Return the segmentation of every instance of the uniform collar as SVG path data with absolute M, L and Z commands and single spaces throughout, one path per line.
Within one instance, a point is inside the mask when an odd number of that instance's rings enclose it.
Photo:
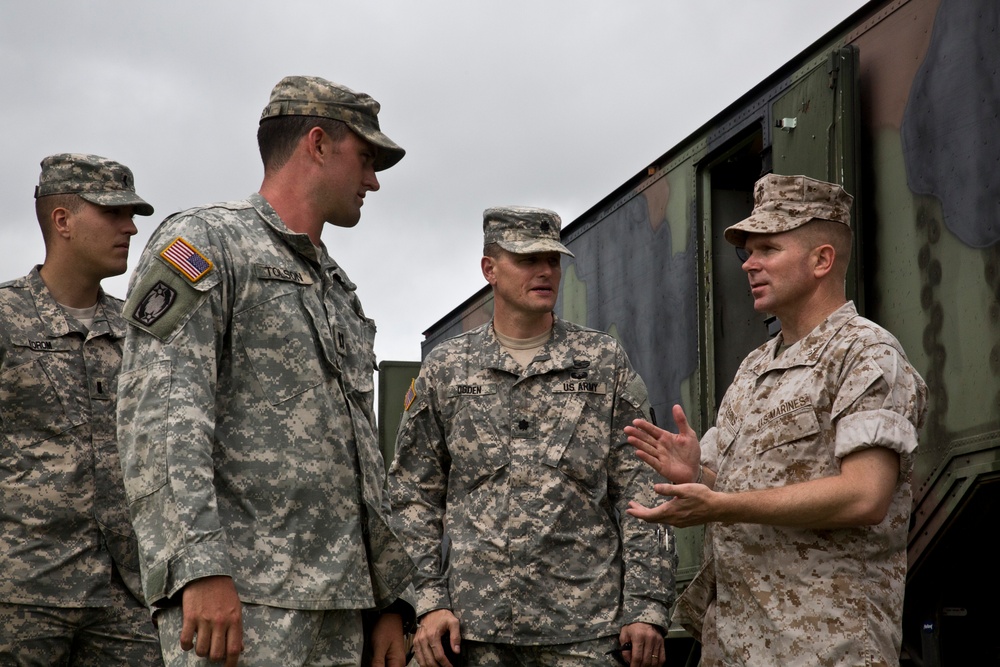
M 270 204 L 260 193 L 254 193 L 248 199 L 249 203 L 253 206 L 264 221 L 291 249 L 322 269 L 324 273 L 342 283 L 345 289 L 349 291 L 356 291 L 357 287 L 347 276 L 345 272 L 329 254 L 324 245 L 315 246 L 308 235 L 290 230 Z
M 37 313 L 47 335 L 51 337 L 61 337 L 80 330 L 71 324 L 64 309 L 56 302 L 40 275 L 40 265 L 33 268 L 26 278 L 27 285 L 34 301 Z M 124 338 L 126 331 L 126 323 L 118 313 L 118 309 L 111 307 L 113 299 L 105 294 L 103 288 L 99 288 L 97 309 L 93 325 L 89 335 L 109 334 L 114 338 Z
M 782 370 L 798 366 L 813 366 L 818 363 L 824 351 L 837 332 L 852 319 L 859 316 L 853 301 L 849 301 L 832 313 L 808 334 L 784 351 L 778 358 L 774 356 L 782 341 L 780 334 L 763 346 L 761 355 L 753 367 L 754 374 L 760 375 L 772 370 Z
M 536 355 L 532 364 L 526 369 L 522 369 L 512 357 L 502 349 L 493 329 L 492 321 L 480 330 L 479 350 L 481 350 L 483 366 L 517 375 L 531 376 L 572 368 L 579 360 L 574 357 L 572 347 L 566 344 L 568 328 L 567 323 L 553 315 L 553 325 L 551 337 Z

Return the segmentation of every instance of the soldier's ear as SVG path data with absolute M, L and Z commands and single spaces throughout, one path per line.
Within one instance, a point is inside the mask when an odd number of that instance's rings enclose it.
M 491 286 L 496 284 L 496 278 L 495 274 L 496 262 L 494 258 L 487 256 L 483 256 L 481 260 L 481 269 L 484 277 Z
M 56 207 L 51 212 L 50 217 L 53 231 L 59 236 L 65 238 L 70 238 L 70 220 L 73 213 L 64 207 Z
M 833 245 L 829 244 L 823 244 L 813 249 L 812 254 L 814 275 L 818 278 L 825 276 L 833 270 L 836 258 L 836 251 Z

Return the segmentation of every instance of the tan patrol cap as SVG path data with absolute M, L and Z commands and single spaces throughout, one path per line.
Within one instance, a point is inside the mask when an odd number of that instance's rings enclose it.
M 289 115 L 322 117 L 342 121 L 358 135 L 379 148 L 374 167 L 376 172 L 387 169 L 401 160 L 405 153 L 403 149 L 381 132 L 377 116 L 381 106 L 369 95 L 354 91 L 344 86 L 319 77 L 305 76 L 286 76 L 272 90 L 269 102 L 261 114 L 260 122 L 276 117 Z
M 508 252 L 519 254 L 528 254 L 546 252 L 559 252 L 570 256 L 574 256 L 560 241 L 561 220 L 558 214 L 548 209 L 525 207 L 510 206 L 489 208 L 484 211 L 484 245 L 495 243 Z
M 748 233 L 772 234 L 792 230 L 816 219 L 828 220 L 850 226 L 850 211 L 853 198 L 841 186 L 803 176 L 790 176 L 767 174 L 756 182 L 754 189 L 754 207 L 749 217 L 727 228 L 724 233 L 725 240 L 738 247 L 744 246 Z
M 89 202 L 101 206 L 133 206 L 136 214 L 144 216 L 152 215 L 154 208 L 135 193 L 133 172 L 122 164 L 104 157 L 88 154 L 64 153 L 46 157 L 41 162 L 41 171 L 34 198 L 60 194 L 74 194 Z

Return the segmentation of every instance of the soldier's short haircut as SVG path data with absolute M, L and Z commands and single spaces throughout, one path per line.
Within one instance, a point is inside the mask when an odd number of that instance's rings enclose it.
M 283 115 L 263 120 L 259 126 L 257 136 L 259 151 L 266 171 L 277 169 L 284 165 L 291 157 L 300 139 L 315 127 L 319 127 L 335 142 L 341 141 L 351 129 L 343 122 L 338 120 L 313 116 Z
M 51 218 L 52 212 L 58 208 L 64 208 L 73 213 L 77 213 L 83 208 L 85 201 L 76 194 L 56 194 L 35 198 L 35 212 L 42 232 L 44 243 L 48 244 L 53 232 L 53 226 Z
M 841 276 L 846 276 L 847 268 L 851 258 L 853 243 L 853 231 L 849 226 L 838 222 L 820 219 L 814 219 L 801 228 L 808 244 L 813 248 L 827 243 L 834 247 L 836 255 L 835 263 Z
M 499 244 L 494 242 L 484 245 L 483 250 L 483 255 L 489 257 L 493 259 L 498 259 L 500 256 L 503 250 Z

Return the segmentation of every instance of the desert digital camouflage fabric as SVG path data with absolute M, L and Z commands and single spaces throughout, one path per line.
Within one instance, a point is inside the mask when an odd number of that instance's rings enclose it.
M 307 235 L 290 232 L 264 198 L 255 193 L 246 200 L 190 210 L 167 219 L 152 237 L 136 269 L 124 313 L 130 323 L 120 384 L 120 441 L 127 493 L 139 540 L 145 590 L 151 604 L 162 604 L 193 579 L 214 575 L 232 576 L 242 602 L 292 609 L 381 608 L 395 601 L 407 586 L 413 565 L 386 525 L 382 458 L 375 439 L 373 411 L 374 323 L 364 315 L 353 284 L 324 249 L 313 245 Z
M 850 211 L 853 199 L 841 186 L 803 176 L 780 175 L 771 173 L 760 178 L 754 185 L 754 209 L 749 217 L 727 228 L 724 233 L 725 239 L 733 245 L 742 246 L 748 233 L 769 234 L 790 231 L 816 219 L 837 222 L 850 226 Z
M 564 643 L 617 635 L 624 624 L 642 622 L 665 627 L 674 588 L 673 547 L 667 534 L 624 514 L 628 501 L 654 502 L 654 474 L 638 460 L 625 441 L 622 428 L 636 417 L 648 417 L 647 391 L 619 344 L 611 336 L 556 319 L 550 340 L 525 372 L 500 346 L 489 324 L 444 342 L 426 357 L 397 437 L 397 452 L 389 477 L 395 522 L 417 565 L 418 614 L 448 607 L 461 621 L 463 640 L 530 645 Z M 443 532 L 451 539 L 447 562 L 442 562 L 441 542 Z
M 926 386 L 893 336 L 859 314 L 848 301 L 808 335 L 775 357 L 782 338 L 776 337 L 747 356 L 722 402 L 716 425 L 702 437 L 702 462 L 718 472 L 715 491 L 737 492 L 782 486 L 838 474 L 842 457 L 875 445 L 900 454 L 900 475 L 887 517 L 879 525 L 832 530 L 812 530 L 747 523 L 711 524 L 706 548 L 707 564 L 679 600 L 674 619 L 698 634 L 716 632 L 722 656 L 706 664 L 768 666 L 807 665 L 897 665 L 901 642 L 901 616 L 906 570 L 906 545 L 911 497 L 910 477 L 918 430 L 925 412 Z M 704 629 L 695 594 L 711 591 L 713 579 L 715 591 Z
M 111 575 L 114 567 L 130 590 L 141 601 L 137 548 L 126 506 L 116 440 L 115 407 L 125 325 L 121 317 L 121 301 L 100 292 L 96 317 L 89 332 L 66 314 L 49 293 L 36 268 L 25 277 L 0 285 L 0 411 L 3 445 L 0 466 L 0 602 L 61 607 L 97 607 L 121 604 L 123 595 L 122 585 Z

